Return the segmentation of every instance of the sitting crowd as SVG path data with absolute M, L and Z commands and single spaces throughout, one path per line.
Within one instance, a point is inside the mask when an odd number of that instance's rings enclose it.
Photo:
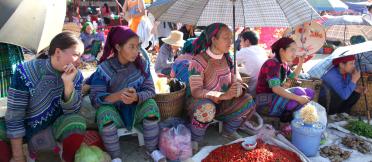
M 314 90 L 301 87 L 287 87 L 285 83 L 289 80 L 298 78 L 304 63 L 304 56 L 299 57 L 299 63 L 293 71 L 290 64 L 296 57 L 297 45 L 293 39 L 285 37 L 281 38 L 272 45 L 271 49 L 275 57 L 269 58 L 263 49 L 257 45 L 258 39 L 254 33 L 249 31 L 241 34 L 241 49 L 237 54 L 237 63 L 243 65 L 242 73 L 247 73 L 251 78 L 249 85 L 243 82 L 239 72 L 235 73 L 235 64 L 229 52 L 232 44 L 232 31 L 227 25 L 220 23 L 210 24 L 197 38 L 191 38 L 184 41 L 183 33 L 178 31 L 172 31 L 169 37 L 161 39 L 165 42 L 161 47 L 155 65 L 155 71 L 178 79 L 186 83 L 188 91 L 185 108 L 188 118 L 193 148 L 197 152 L 199 144 L 205 136 L 207 127 L 215 120 L 223 122 L 223 128 L 222 136 L 230 140 L 242 138 L 237 131 L 244 122 L 249 119 L 255 111 L 262 114 L 279 118 L 283 122 L 289 122 L 293 119 L 292 114 L 314 99 Z M 60 33 L 51 41 L 47 59 L 35 59 L 17 66 L 9 88 L 8 107 L 5 118 L 6 136 L 10 140 L 14 162 L 26 161 L 26 156 L 36 160 L 38 151 L 48 148 L 58 152 L 58 142 L 62 143 L 63 159 L 68 162 L 73 161 L 73 155 L 79 147 L 69 147 L 73 143 L 80 146 L 82 137 L 87 128 L 85 119 L 76 113 L 81 109 L 82 98 L 83 76 L 77 68 L 84 50 L 92 46 L 92 42 L 104 40 L 96 36 L 92 24 L 84 24 L 81 40 L 72 33 L 66 32 Z M 150 72 L 150 63 L 140 54 L 140 40 L 137 34 L 127 26 L 117 26 L 111 28 L 106 39 L 103 50 L 103 54 L 99 61 L 97 69 L 90 77 L 88 83 L 90 88 L 89 97 L 92 104 L 96 109 L 96 123 L 105 148 L 113 160 L 121 161 L 122 154 L 117 130 L 124 127 L 129 130 L 136 129 L 143 133 L 145 145 L 148 155 L 158 149 L 160 112 L 154 99 L 155 93 L 153 77 Z M 331 105 L 328 114 L 348 112 L 367 89 L 356 85 L 362 74 L 355 69 L 355 56 L 348 56 L 333 59 L 334 67 L 322 77 L 325 86 L 320 98 L 324 98 L 327 90 L 331 92 Z M 29 156 L 22 151 L 23 142 L 28 144 Z

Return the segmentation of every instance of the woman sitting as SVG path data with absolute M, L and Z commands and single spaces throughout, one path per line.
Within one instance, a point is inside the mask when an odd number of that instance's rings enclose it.
M 49 59 L 36 59 L 23 63 L 18 66 L 14 75 L 9 89 L 8 106 L 5 118 L 7 131 L 7 135 L 11 142 L 13 155 L 13 160 L 19 162 L 26 161 L 23 149 L 23 142 L 28 143 L 28 151 L 31 158 L 36 159 L 37 151 L 49 149 L 58 153 L 57 141 L 63 142 L 63 152 L 62 156 L 65 161 L 69 162 L 73 161 L 74 156 L 67 156 L 69 153 L 73 155 L 80 145 L 82 135 L 85 131 L 86 126 L 85 119 L 77 114 L 80 108 L 81 102 L 81 90 L 83 77 L 80 71 L 76 68 L 80 62 L 80 57 L 83 52 L 83 45 L 79 38 L 73 34 L 68 32 L 63 32 L 54 37 L 51 42 L 48 53 Z
M 155 63 L 155 72 L 163 74 L 169 76 L 171 71 L 171 67 L 174 62 L 175 57 L 177 57 L 177 54 L 181 46 L 182 47 L 183 46 L 185 41 L 183 39 L 183 33 L 178 31 L 172 31 L 170 35 L 166 38 L 162 39 L 164 43 L 161 47 Z
M 84 54 L 92 54 L 95 58 L 101 48 L 102 44 L 104 41 L 104 37 L 103 35 L 96 32 L 92 23 L 91 22 L 87 22 L 82 26 L 80 37 L 84 44 Z
M 276 41 L 272 46 L 272 51 L 275 55 L 275 58 L 267 60 L 262 66 L 258 78 L 256 90 L 256 97 L 257 111 L 272 116 L 280 116 L 283 123 L 284 122 L 289 122 L 292 116 L 292 112 L 298 109 L 303 105 L 309 102 L 314 96 L 314 91 L 310 89 L 298 87 L 291 88 L 287 89 L 283 87 L 284 83 L 286 82 L 287 78 L 294 79 L 298 76 L 302 68 L 304 61 L 304 56 L 300 57 L 298 66 L 293 72 L 288 65 L 288 63 L 292 62 L 296 56 L 295 54 L 297 49 L 297 46 L 293 39 L 284 37 Z
M 255 110 L 255 104 L 251 96 L 243 91 L 243 85 L 239 73 L 234 74 L 234 65 L 229 55 L 229 51 L 232 43 L 232 31 L 224 24 L 220 23 L 216 23 L 208 26 L 204 32 L 194 41 L 194 58 L 191 60 L 189 69 L 190 77 L 189 79 L 192 98 L 191 96 L 188 100 L 188 113 L 191 119 L 191 129 L 193 145 L 194 150 L 197 150 L 198 142 L 202 141 L 209 124 L 214 119 L 220 120 L 224 122 L 224 129 L 223 136 L 231 140 L 242 138 L 236 131 L 245 119 L 250 117 Z
M 150 72 L 149 65 L 139 54 L 139 46 L 140 48 L 139 37 L 132 30 L 124 26 L 112 27 L 109 32 L 102 57 L 95 73 L 91 77 L 91 92 L 90 96 L 93 106 L 97 108 L 97 124 L 106 148 L 112 159 L 120 160 L 121 156 L 119 137 L 116 129 L 124 127 L 130 130 L 134 127 L 143 132 L 147 151 L 151 153 L 153 150 L 157 149 L 159 130 L 158 122 L 160 117 L 159 111 L 155 101 L 152 99 L 155 95 L 154 84 Z M 106 58 L 113 53 L 113 57 L 109 59 Z

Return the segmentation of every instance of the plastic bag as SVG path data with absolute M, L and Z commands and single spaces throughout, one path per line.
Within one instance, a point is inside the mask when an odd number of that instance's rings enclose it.
M 163 128 L 160 135 L 159 147 L 161 152 L 170 160 L 185 160 L 191 157 L 192 156 L 191 135 L 190 131 L 189 130 L 186 126 L 182 124 L 178 124 L 177 126 L 170 128 Z
M 111 160 L 108 154 L 102 151 L 99 147 L 95 146 L 89 146 L 84 143 L 83 143 L 77 151 L 75 155 L 75 162 L 111 162 Z
M 304 106 L 305 108 L 307 104 L 309 104 L 315 107 L 318 115 L 318 121 L 322 123 L 322 124 L 326 126 L 327 124 L 327 113 L 324 107 L 321 105 L 313 101 L 311 101 L 305 105 Z M 301 109 L 295 112 L 294 113 L 294 118 L 296 119 L 301 118 L 300 115 L 300 113 Z

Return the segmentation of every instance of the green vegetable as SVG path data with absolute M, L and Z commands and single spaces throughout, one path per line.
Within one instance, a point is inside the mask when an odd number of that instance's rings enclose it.
M 75 157 L 75 162 L 106 162 L 111 161 L 108 156 L 107 156 L 105 152 L 104 152 L 99 148 L 95 146 L 87 146 L 84 142 L 80 147 L 78 151 L 76 152 Z
M 350 122 L 346 125 L 346 129 L 347 129 L 352 132 L 365 137 L 372 138 L 372 126 L 362 121 L 356 120 L 352 120 L 354 121 L 348 121 Z

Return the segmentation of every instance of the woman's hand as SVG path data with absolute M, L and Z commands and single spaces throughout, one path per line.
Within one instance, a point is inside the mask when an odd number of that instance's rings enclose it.
M 138 101 L 138 96 L 135 89 L 133 88 L 127 88 L 129 89 L 125 89 L 121 94 L 121 99 L 123 103 L 127 104 L 131 104 Z
M 304 105 L 308 103 L 309 101 L 310 103 L 310 98 L 306 96 L 298 96 L 297 102 L 301 104 L 302 105 Z

